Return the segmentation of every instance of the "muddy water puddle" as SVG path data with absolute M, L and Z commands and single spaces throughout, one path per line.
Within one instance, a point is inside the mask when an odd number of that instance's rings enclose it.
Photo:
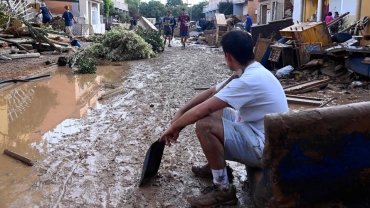
M 49 73 L 53 78 L 41 81 L 18 84 L 10 88 L 0 92 L 0 162 L 1 166 L 0 173 L 0 207 L 8 207 L 7 205 L 16 200 L 22 198 L 22 194 L 28 190 L 36 178 L 38 174 L 30 167 L 6 155 L 2 154 L 5 149 L 8 149 L 34 160 L 39 160 L 43 158 L 43 153 L 51 150 L 49 144 L 54 143 L 58 143 L 66 135 L 77 133 L 82 128 L 81 119 L 87 117 L 89 108 L 98 108 L 104 105 L 104 101 L 100 102 L 98 98 L 105 90 L 103 86 L 104 83 L 117 83 L 121 84 L 128 73 L 128 67 L 124 66 L 100 66 L 95 75 L 75 75 L 67 68 L 61 68 Z

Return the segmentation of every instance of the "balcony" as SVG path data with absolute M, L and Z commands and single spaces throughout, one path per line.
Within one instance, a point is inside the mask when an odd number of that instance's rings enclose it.
M 203 7 L 203 13 L 209 12 L 208 11 L 208 5 L 204 6 Z
M 120 10 L 127 11 L 128 11 L 128 6 L 125 2 L 124 0 L 112 0 L 113 3 L 115 8 Z
M 245 2 L 245 0 L 233 0 L 233 2 L 232 0 L 233 4 L 244 4 Z

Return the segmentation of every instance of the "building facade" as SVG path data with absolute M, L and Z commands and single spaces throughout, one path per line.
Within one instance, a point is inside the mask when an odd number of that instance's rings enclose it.
M 358 0 L 352 0 L 350 4 L 347 0 L 294 0 L 295 9 L 293 13 L 293 17 L 294 21 L 304 22 L 311 21 L 325 21 L 325 17 L 326 13 L 331 12 L 334 14 L 334 12 L 338 12 L 340 15 L 349 12 L 349 14 L 346 21 L 349 23 L 353 21 L 358 20 L 356 16 L 358 12 L 359 4 L 361 1 Z M 365 5 L 370 2 L 366 0 L 362 1 Z
M 257 22 L 260 24 L 266 24 L 271 21 L 279 20 L 292 17 L 294 1 L 292 0 L 258 0 L 257 15 L 258 17 Z
M 125 1 L 126 0 L 112 0 L 112 1 L 114 5 L 115 10 L 122 13 L 126 16 L 130 15 L 129 14 L 128 5 Z

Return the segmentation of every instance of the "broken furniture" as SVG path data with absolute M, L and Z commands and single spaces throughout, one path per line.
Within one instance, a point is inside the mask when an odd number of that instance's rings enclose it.
M 282 38 L 281 33 L 280 35 L 279 31 L 290 26 L 294 24 L 292 18 L 287 18 L 287 19 L 272 21 L 267 24 L 261 25 L 256 25 L 251 27 L 251 29 L 253 44 L 255 46 L 257 42 L 258 37 L 263 38 L 268 38 L 273 32 L 276 34 L 274 38 L 278 40 Z
M 276 64 L 280 63 L 280 66 L 276 67 L 278 68 L 282 68 L 289 65 L 293 66 L 297 66 L 296 65 L 294 61 L 294 53 L 293 46 L 291 45 L 277 43 L 277 44 L 272 45 L 270 46 L 271 50 L 269 57 L 268 61 L 269 60 L 274 65 L 271 67 L 275 68 Z
M 249 186 L 254 203 L 258 208 L 267 207 L 368 207 L 370 203 L 370 171 L 370 160 L 366 159 L 370 157 L 370 127 L 368 122 L 370 115 L 370 101 L 348 105 L 304 110 L 292 113 L 276 114 L 265 115 L 265 144 L 262 161 L 262 169 L 248 168 L 248 176 Z
M 326 45 L 331 43 L 331 37 L 328 29 L 325 22 L 305 22 L 297 24 L 288 27 L 281 30 L 280 31 L 281 36 L 284 37 L 294 40 L 298 41 L 300 43 L 304 43 L 321 42 L 322 45 Z

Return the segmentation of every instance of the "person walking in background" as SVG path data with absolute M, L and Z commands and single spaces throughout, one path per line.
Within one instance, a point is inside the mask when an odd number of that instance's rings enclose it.
M 134 29 L 137 24 L 137 22 L 135 18 L 133 16 L 130 21 L 130 28 L 131 30 Z
M 47 8 L 45 3 L 41 3 L 40 11 L 38 13 L 35 17 L 37 19 L 40 14 L 42 15 L 42 20 L 43 26 L 49 26 L 49 23 L 52 21 L 53 17 L 51 13 L 49 8 Z
M 173 25 L 171 26 L 172 30 L 172 35 L 171 33 L 172 39 L 174 39 L 174 30 L 176 26 L 177 28 L 177 23 L 176 18 L 174 18 L 171 12 L 171 17 L 173 20 Z
M 332 17 L 332 12 L 329 12 L 325 18 L 326 25 L 327 24 L 329 23 L 333 20 L 335 19 Z M 333 34 L 335 29 L 333 29 L 335 28 L 331 26 L 330 28 L 329 26 L 330 34 Z
M 188 37 L 188 33 L 190 18 L 186 13 L 185 9 L 183 7 L 182 12 L 182 13 L 178 18 L 178 22 L 180 25 L 180 32 L 181 42 L 183 46 L 182 45 L 182 49 L 185 49 L 185 44 Z
M 63 13 L 62 18 L 63 18 L 65 22 L 66 32 L 68 37 L 73 38 L 74 38 L 72 30 L 72 19 L 76 24 L 76 20 L 75 20 L 73 15 L 71 11 L 69 10 L 69 6 L 65 6 L 64 9 L 65 7 L 65 12 Z
M 173 18 L 171 16 L 171 11 L 168 11 L 167 14 L 167 16 L 163 18 L 163 22 L 164 26 L 163 28 L 165 37 L 164 44 L 165 45 L 166 43 L 167 37 L 169 41 L 168 47 L 172 47 L 171 46 L 170 42 L 172 38 L 172 27 L 174 23 L 173 22 Z
M 251 27 L 253 23 L 252 24 L 252 19 L 249 15 L 248 13 L 246 16 L 245 28 L 247 32 L 251 33 Z
M 339 30 L 339 26 L 341 25 L 341 21 L 339 21 L 333 25 L 330 30 L 331 30 L 333 34 L 337 33 Z M 334 18 L 334 20 L 339 18 L 339 13 L 337 12 L 335 12 L 334 16 L 333 20 Z
M 325 20 L 326 24 L 327 24 L 333 20 L 332 13 L 333 12 L 329 12 L 325 18 Z

